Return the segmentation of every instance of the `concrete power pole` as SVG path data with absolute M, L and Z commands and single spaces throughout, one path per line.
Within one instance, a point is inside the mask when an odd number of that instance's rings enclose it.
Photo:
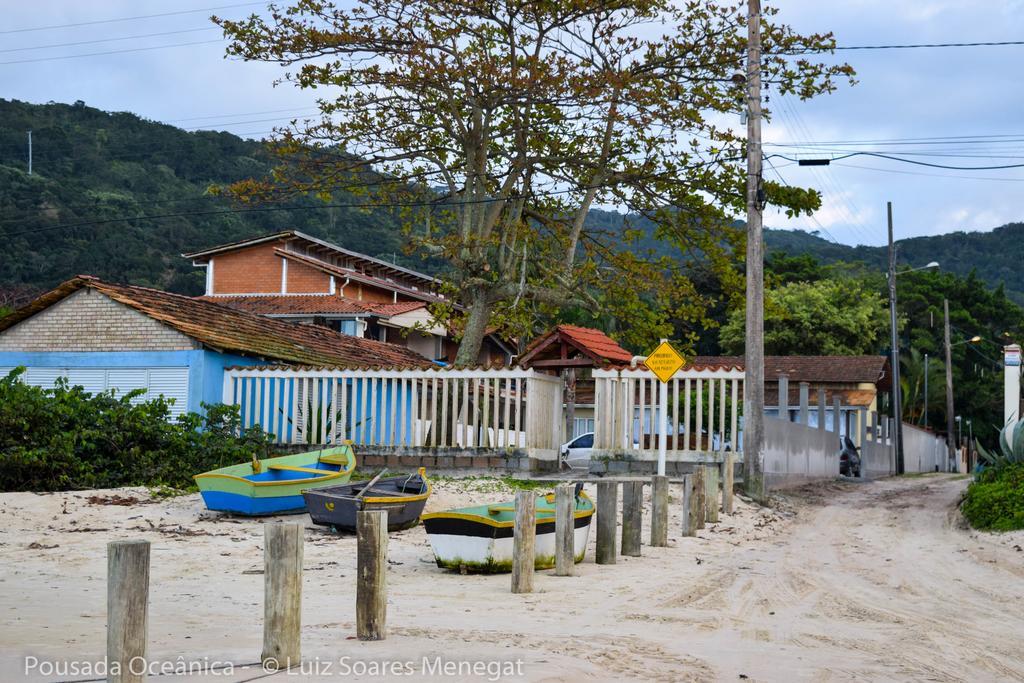
M 888 255 L 889 259 L 888 278 L 891 334 L 891 347 L 893 414 L 895 429 L 894 442 L 895 450 L 896 474 L 904 474 L 904 469 L 902 434 L 902 397 L 901 392 L 897 305 L 896 278 L 896 253 L 893 234 L 892 203 L 887 201 L 888 233 Z
M 32 175 L 33 170 L 32 169 L 32 132 L 30 129 L 28 132 L 28 175 Z
M 948 299 L 944 299 L 944 326 L 946 394 L 947 430 L 947 441 L 949 462 L 947 466 L 947 471 L 953 471 L 956 462 L 955 445 L 955 423 L 951 353 L 951 340 Z
M 762 459 L 764 438 L 764 345 L 762 208 L 761 81 L 760 0 L 748 0 L 748 34 L 746 83 L 747 87 L 747 187 L 746 198 L 747 220 L 746 274 L 745 378 L 743 401 L 744 431 L 744 485 L 748 494 L 759 500 L 765 497 Z
M 929 379 L 928 375 L 929 371 L 929 355 L 924 353 L 924 375 L 923 416 L 923 425 L 927 430 L 928 424 L 928 404 L 929 398 L 928 394 L 929 388 Z

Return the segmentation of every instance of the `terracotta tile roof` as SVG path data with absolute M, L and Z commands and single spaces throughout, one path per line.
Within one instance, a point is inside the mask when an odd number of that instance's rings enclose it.
M 359 301 L 333 295 L 284 295 L 201 296 L 196 299 L 262 315 L 373 315 L 383 317 L 388 317 L 426 307 L 426 303 L 421 301 L 386 303 Z
M 529 366 L 531 360 L 539 360 L 542 352 L 558 342 L 563 341 L 594 361 L 595 365 L 600 366 L 611 364 L 616 365 L 629 363 L 633 355 L 600 330 L 570 325 L 560 325 L 534 340 L 529 346 L 520 361 L 520 365 Z
M 889 368 L 888 359 L 884 356 L 765 356 L 765 382 L 776 382 L 779 374 L 787 374 L 790 382 L 831 383 L 875 383 L 881 388 L 889 388 Z M 697 356 L 688 367 L 733 368 L 744 369 L 744 358 L 739 356 Z
M 430 362 L 405 347 L 341 334 L 320 326 L 294 324 L 256 315 L 217 304 L 150 288 L 109 283 L 89 276 L 80 276 L 68 281 L 0 320 L 0 332 L 58 302 L 76 291 L 85 288 L 93 289 L 188 336 L 213 349 L 242 355 L 294 363 L 347 368 L 360 368 L 381 366 L 407 368 L 431 366 Z

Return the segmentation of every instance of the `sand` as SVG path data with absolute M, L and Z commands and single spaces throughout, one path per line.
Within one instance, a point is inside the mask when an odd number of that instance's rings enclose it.
M 434 680 L 506 680 L 550 681 L 581 677 L 603 680 L 1024 680 L 1024 551 L 1024 533 L 985 535 L 964 529 L 954 506 L 967 481 L 939 474 L 866 483 L 836 483 L 803 489 L 765 509 L 738 500 L 736 513 L 688 538 L 679 538 L 678 489 L 673 486 L 670 547 L 650 548 L 646 513 L 643 558 L 621 558 L 615 567 L 593 564 L 594 529 L 587 557 L 574 578 L 539 572 L 532 595 L 511 595 L 508 575 L 461 576 L 436 569 L 423 527 L 390 535 L 388 640 L 369 643 L 354 640 L 355 539 L 310 526 L 306 531 L 303 652 L 308 668 L 260 680 L 405 680 L 433 673 Z M 206 512 L 197 494 L 156 501 L 143 488 L 112 491 L 0 495 L 0 681 L 89 679 L 88 675 L 44 675 L 37 663 L 25 677 L 25 661 L 96 663 L 105 650 L 105 543 L 117 539 L 142 538 L 152 541 L 150 660 L 161 662 L 232 662 L 234 670 L 204 679 L 242 681 L 264 675 L 257 665 L 262 641 L 262 520 L 231 518 Z M 427 510 L 510 499 L 511 491 L 497 480 L 440 481 Z M 446 662 L 456 675 L 421 669 L 425 658 L 429 665 Z M 104 505 L 117 497 L 138 499 L 132 505 Z M 492 669 L 468 670 L 475 660 Z M 151 680 L 183 680 L 174 674 Z

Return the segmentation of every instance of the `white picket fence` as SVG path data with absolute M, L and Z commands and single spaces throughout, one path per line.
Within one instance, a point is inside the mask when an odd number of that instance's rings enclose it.
M 230 368 L 225 371 L 223 403 L 239 405 L 243 428 L 258 426 L 275 435 L 277 443 L 306 444 L 333 444 L 349 439 L 360 445 L 396 447 L 528 448 L 557 449 L 562 425 L 562 381 L 557 378 L 522 369 L 452 370 L 447 369 L 362 371 L 280 367 Z
M 700 369 L 679 371 L 668 384 L 667 431 L 667 452 L 676 453 L 741 451 L 740 424 L 744 371 L 736 369 Z M 594 370 L 595 388 L 595 448 L 601 450 L 629 450 L 654 451 L 658 449 L 659 427 L 659 380 L 646 368 L 623 370 Z

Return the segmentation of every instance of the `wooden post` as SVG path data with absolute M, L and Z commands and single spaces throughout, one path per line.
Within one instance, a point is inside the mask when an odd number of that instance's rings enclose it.
M 651 533 L 651 547 L 667 547 L 668 543 L 668 477 L 664 475 L 654 475 L 652 485 L 652 510 Z
M 516 492 L 513 545 L 513 555 L 511 579 L 511 593 L 531 593 L 533 589 L 533 578 L 535 561 L 536 513 L 536 496 L 532 490 L 520 490 Z
M 149 576 L 150 560 L 150 542 L 141 540 L 131 541 L 116 541 L 108 543 L 107 636 L 107 663 L 110 673 L 107 680 L 119 683 L 126 683 L 144 680 L 146 668 Z
M 357 511 L 357 561 L 356 616 L 357 636 L 359 640 L 384 640 L 387 634 L 386 627 L 387 587 L 386 575 L 387 567 L 387 512 L 382 510 Z
M 719 472 L 717 465 L 710 465 L 705 468 L 706 500 L 706 521 L 710 523 L 717 523 L 719 520 L 719 498 L 718 494 Z
M 694 492 L 693 487 L 694 478 L 692 474 L 683 475 L 683 492 L 681 522 L 681 531 L 683 536 L 694 536 L 696 531 L 695 524 L 696 516 L 693 509 Z
M 698 464 L 693 474 L 694 488 L 694 528 L 698 530 L 705 528 L 706 506 L 705 469 L 702 464 Z
M 574 548 L 575 526 L 575 519 L 574 515 L 575 507 L 574 485 L 570 482 L 556 486 L 556 535 L 555 542 L 556 576 L 571 576 L 574 572 L 575 558 Z
M 641 543 L 643 508 L 643 482 L 639 481 L 624 482 L 623 490 L 621 555 L 637 557 L 641 556 Z
M 731 452 L 726 452 L 723 467 L 722 494 L 722 513 L 730 516 L 733 512 L 733 493 L 734 483 L 735 455 Z
M 615 537 L 616 533 L 616 516 L 618 501 L 618 483 L 601 481 L 597 485 L 597 525 L 596 556 L 595 560 L 597 564 L 616 564 L 616 557 Z
M 265 597 L 263 650 L 260 658 L 266 669 L 287 669 L 300 663 L 301 602 L 303 551 L 303 527 L 296 523 L 266 523 L 264 527 L 265 536 L 264 549 L 264 581 Z

